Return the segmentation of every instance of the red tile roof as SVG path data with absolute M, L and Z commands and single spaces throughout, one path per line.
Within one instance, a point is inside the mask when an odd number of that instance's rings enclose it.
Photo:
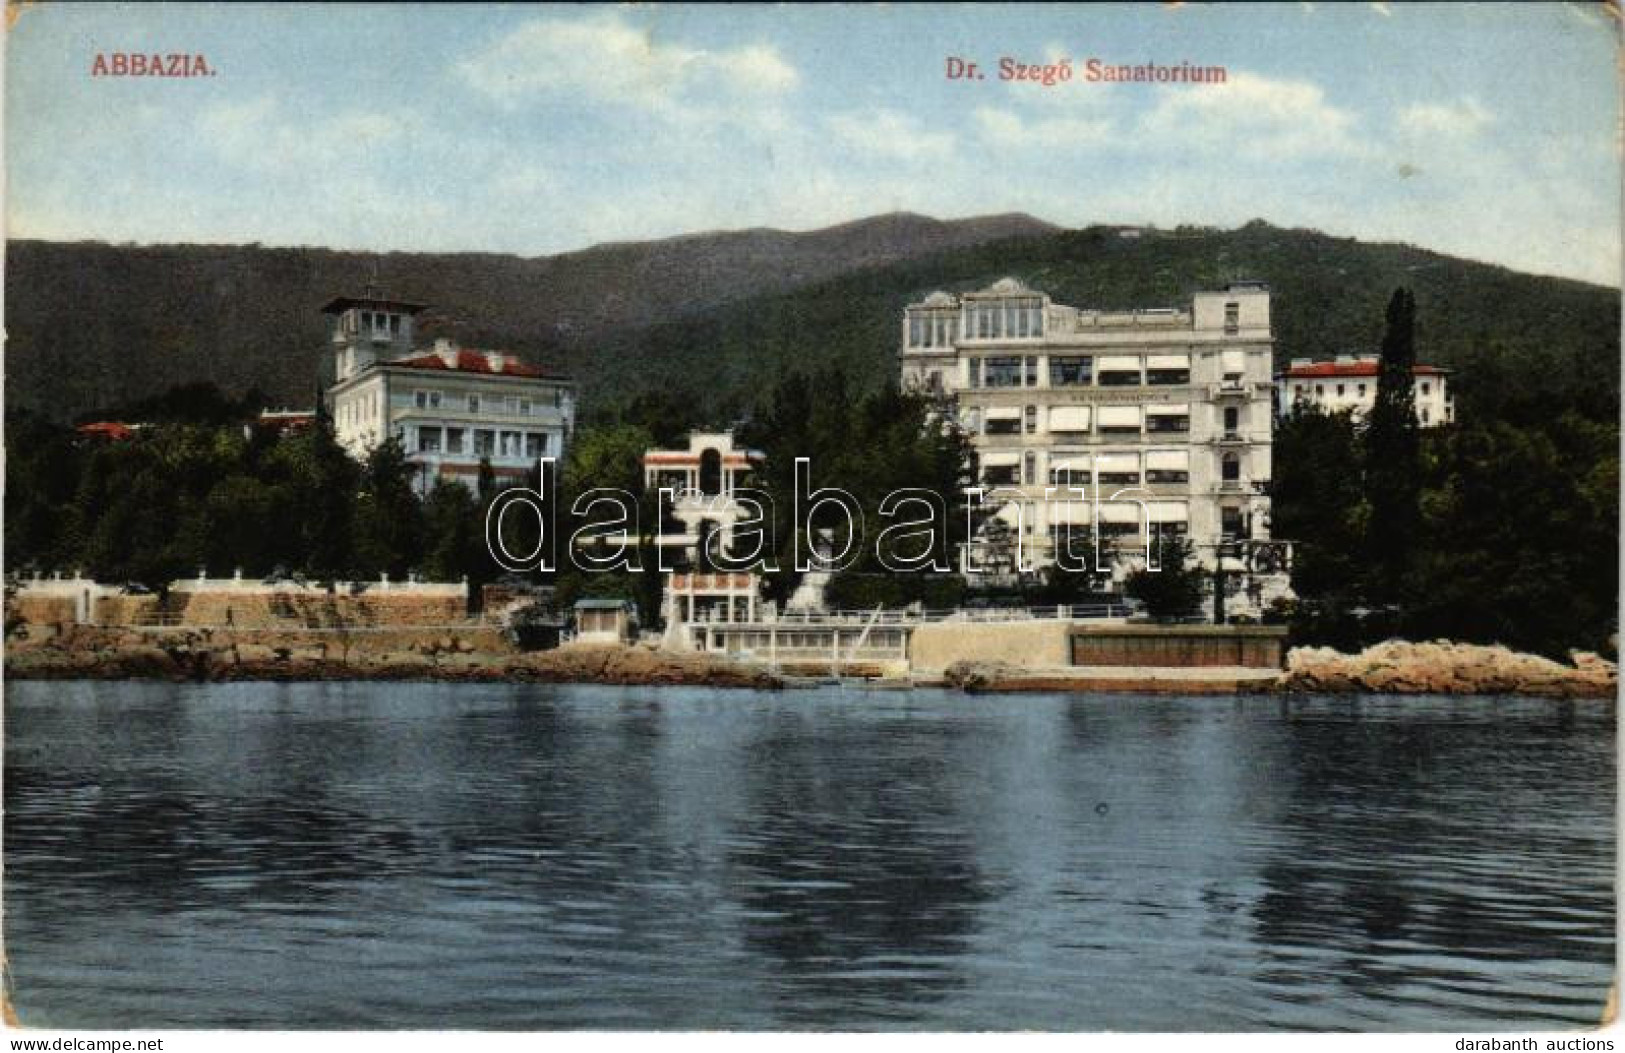
M 115 441 L 120 441 L 128 439 L 133 436 L 135 430 L 132 426 L 119 422 L 104 421 L 87 423 L 77 426 L 76 430 L 78 434 L 89 437 L 103 438 Z
M 1287 369 L 1285 375 L 1290 378 L 1359 377 L 1369 377 L 1379 375 L 1379 363 L 1375 361 L 1364 361 L 1346 362 L 1322 361 L 1306 365 L 1292 366 Z M 1413 375 L 1443 375 L 1450 371 L 1435 366 L 1419 364 L 1413 367 Z
M 487 352 L 459 349 L 454 354 L 454 364 L 449 364 L 440 352 L 429 352 L 385 363 L 389 365 L 420 369 L 479 373 L 534 378 L 554 377 L 559 378 L 559 374 L 519 361 L 508 353 L 501 353 L 500 365 L 494 368 Z

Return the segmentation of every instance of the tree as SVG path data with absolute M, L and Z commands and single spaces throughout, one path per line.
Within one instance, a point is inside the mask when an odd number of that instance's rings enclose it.
M 1365 545 L 1370 570 L 1369 596 L 1378 603 L 1398 603 L 1405 594 L 1420 522 L 1420 475 L 1418 425 L 1414 402 L 1414 301 L 1408 289 L 1396 289 L 1388 305 L 1376 397 L 1365 428 L 1365 493 L 1371 510 Z
M 1365 524 L 1368 517 L 1362 480 L 1362 462 L 1359 435 L 1348 413 L 1330 414 L 1312 403 L 1301 405 L 1277 426 L 1271 500 L 1271 534 L 1293 543 L 1292 587 L 1299 596 L 1312 601 L 1352 600 L 1362 584 Z
M 355 542 L 358 571 L 370 577 L 386 573 L 399 580 L 420 562 L 423 542 L 423 509 L 413 487 L 413 469 L 399 440 L 392 438 L 371 449 L 364 466 L 355 512 Z
M 1127 595 L 1143 604 L 1148 615 L 1159 621 L 1185 618 L 1197 612 L 1203 595 L 1203 570 L 1193 560 L 1194 549 L 1180 534 L 1160 535 L 1153 539 L 1157 570 L 1143 567 L 1131 572 L 1125 583 L 1124 591 Z

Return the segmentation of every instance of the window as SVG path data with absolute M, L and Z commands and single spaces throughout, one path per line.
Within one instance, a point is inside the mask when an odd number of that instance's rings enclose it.
M 1059 486 L 1077 486 L 1090 484 L 1092 480 L 1092 473 L 1088 468 L 1075 467 L 1068 463 L 1064 463 L 1052 469 L 1050 475 L 1052 483 Z
M 545 456 L 547 452 L 547 435 L 543 433 L 527 433 L 525 437 L 525 454 L 528 459 L 535 459 Z
M 1223 415 L 1224 429 L 1226 436 L 1234 436 L 1239 430 L 1239 409 L 1235 407 L 1225 407 Z
M 927 373 L 925 386 L 927 391 L 934 393 L 940 392 L 942 389 L 941 372 L 937 370 L 932 370 Z
M 1320 384 L 1315 384 L 1315 395 L 1318 400 L 1324 396 L 1324 386 Z
M 1027 406 L 1024 413 L 1025 423 L 1024 431 L 1028 434 L 1033 434 L 1037 432 L 1038 414 L 1038 410 L 1036 406 Z
M 1004 465 L 990 465 L 983 469 L 983 481 L 988 484 L 997 485 L 1013 485 L 1017 483 L 1017 468 L 1016 464 Z
M 476 429 L 474 433 L 474 454 L 484 457 L 492 456 L 495 451 L 495 432 L 488 429 Z
M 1143 383 L 1142 360 L 1135 356 L 1105 356 L 1098 362 L 1099 384 L 1103 386 L 1137 386 Z
M 1049 382 L 1051 387 L 1089 386 L 1092 381 L 1092 358 L 1085 356 L 1060 356 L 1052 355 L 1049 359 Z
M 1424 382 L 1421 386 L 1421 391 L 1424 396 L 1430 395 L 1430 383 Z
M 1341 384 L 1336 384 L 1336 396 L 1340 398 L 1344 396 L 1345 390 L 1345 385 Z
M 1023 363 L 1020 357 L 989 357 L 984 360 L 984 385 L 989 388 L 1012 387 L 1021 386 Z
M 414 394 L 414 403 L 417 408 L 439 408 L 442 403 L 442 393 L 437 390 L 416 390 Z
M 987 418 L 984 433 L 988 435 L 1015 435 L 1021 432 L 1021 419 L 1011 410 L 1008 415 L 995 410 L 990 412 Z
M 513 431 L 502 431 L 500 435 L 500 457 L 510 459 L 521 457 L 521 433 Z
M 1022 480 L 1025 485 L 1033 485 L 1036 481 L 1036 453 L 1030 450 L 1024 454 Z
M 448 427 L 445 432 L 445 444 L 446 452 L 453 454 L 462 454 L 464 450 L 465 429 L 458 427 Z
M 517 415 L 520 411 L 520 399 L 516 396 L 505 396 L 503 402 L 504 413 L 511 415 Z
M 1357 385 L 1357 395 L 1362 398 L 1366 395 L 1366 385 L 1363 383 Z
M 1028 356 L 1025 361 L 1025 383 L 1027 387 L 1036 387 L 1038 384 L 1038 360 L 1036 356 Z
M 1240 478 L 1240 458 L 1234 453 L 1226 453 L 1223 457 L 1221 463 L 1221 480 L 1225 482 L 1237 482 Z
M 1190 383 L 1190 372 L 1188 366 L 1182 369 L 1172 368 L 1161 369 L 1157 368 L 1148 369 L 1146 376 L 1146 383 L 1152 385 L 1184 385 Z
M 420 452 L 439 452 L 441 448 L 442 429 L 438 427 L 419 426 L 418 430 L 418 448 Z
M 518 402 L 518 411 L 520 415 L 527 416 L 532 415 L 532 403 L 530 399 L 524 398 L 520 398 Z
M 467 408 L 470 413 L 479 413 L 481 410 L 481 397 L 477 394 L 469 394 L 467 397 Z
M 1221 534 L 1230 538 L 1237 538 L 1245 536 L 1243 516 L 1240 507 L 1221 507 Z
M 1420 410 L 1420 423 L 1425 425 L 1429 423 L 1429 410 L 1425 407 Z
M 1152 407 L 1148 409 L 1145 420 L 1146 431 L 1156 433 L 1179 433 L 1188 432 L 1190 428 L 1189 404 L 1181 404 L 1162 407 Z
M 1097 456 L 1094 463 L 1098 476 L 1098 481 L 1103 485 L 1137 485 L 1141 482 L 1140 467 L 1140 457 L 1136 454 L 1103 454 Z
M 1224 330 L 1227 335 L 1234 335 L 1239 332 L 1239 303 L 1235 302 L 1225 303 Z

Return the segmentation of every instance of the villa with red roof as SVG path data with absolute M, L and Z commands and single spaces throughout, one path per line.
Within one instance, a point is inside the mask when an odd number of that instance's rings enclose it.
M 575 417 L 575 388 L 570 378 L 527 362 L 511 352 L 462 348 L 443 338 L 427 349 L 414 347 L 415 321 L 426 305 L 370 296 L 336 298 L 321 309 L 329 316 L 336 382 L 326 395 L 338 440 L 353 455 L 361 458 L 390 436 L 400 440 L 411 462 L 419 468 L 418 488 L 425 493 L 441 478 L 473 486 L 485 461 L 500 484 L 521 483 L 539 458 L 562 458 Z
M 1286 371 L 1277 377 L 1278 412 L 1283 416 L 1289 415 L 1297 405 L 1312 405 L 1331 413 L 1349 411 L 1356 418 L 1362 418 L 1375 404 L 1380 358 L 1376 355 L 1340 355 L 1332 360 L 1293 359 Z M 1413 367 L 1413 388 L 1417 420 L 1423 428 L 1455 423 L 1454 395 L 1449 389 L 1450 370 L 1430 365 L 1418 364 Z

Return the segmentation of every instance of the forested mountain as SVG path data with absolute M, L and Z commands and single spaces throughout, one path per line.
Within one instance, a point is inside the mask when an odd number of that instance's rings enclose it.
M 948 221 L 893 213 L 807 233 L 760 230 L 699 234 L 652 242 L 605 245 L 557 256 L 532 258 L 490 254 L 367 253 L 324 249 L 181 245 L 146 246 L 15 241 L 6 245 L 6 383 L 10 402 L 64 418 L 194 381 L 208 381 L 234 395 L 256 386 L 278 403 L 309 404 L 323 357 L 324 322 L 318 307 L 335 294 L 355 294 L 374 281 L 383 294 L 430 303 L 424 335 L 451 335 L 470 343 L 518 351 L 534 360 L 576 364 L 608 334 L 706 310 L 760 293 L 782 291 L 840 274 L 984 241 L 1052 233 L 1054 227 L 1021 214 Z
M 1374 349 L 1387 296 L 1401 284 L 1416 294 L 1420 360 L 1464 368 L 1463 386 L 1488 377 L 1598 419 L 1611 419 L 1619 397 L 1618 291 L 1459 259 L 1404 245 L 1368 243 L 1255 222 L 1233 231 L 1186 228 L 1127 236 L 1117 227 L 1059 230 L 1022 215 L 946 222 L 895 214 L 805 234 L 762 231 L 710 234 L 533 259 L 493 255 L 372 254 L 326 250 L 12 242 L 8 247 L 6 282 L 8 400 L 62 419 L 188 381 L 208 380 L 233 395 L 257 385 L 276 403 L 309 404 L 322 355 L 322 301 L 376 279 L 385 292 L 435 305 L 423 329 L 566 366 L 581 379 L 587 408 L 614 406 L 646 391 L 680 398 L 720 421 L 747 409 L 764 386 L 786 371 L 840 366 L 857 387 L 874 387 L 893 374 L 901 308 L 933 289 L 965 290 L 1011 274 L 1067 305 L 1110 309 L 1183 305 L 1192 291 L 1240 278 L 1265 280 L 1271 287 L 1279 357 Z

